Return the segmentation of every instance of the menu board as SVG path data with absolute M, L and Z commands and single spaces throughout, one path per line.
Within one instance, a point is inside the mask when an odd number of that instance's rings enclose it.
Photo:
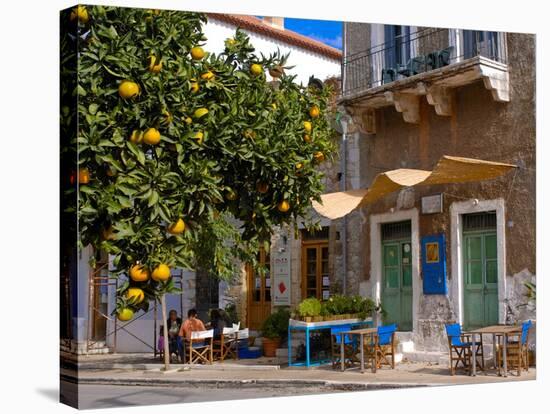
M 272 287 L 272 298 L 274 306 L 290 306 L 290 293 L 291 289 L 290 266 L 290 252 L 286 249 L 282 249 L 272 252 L 273 258 Z

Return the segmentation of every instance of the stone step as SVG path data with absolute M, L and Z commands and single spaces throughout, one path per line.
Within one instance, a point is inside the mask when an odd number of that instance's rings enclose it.
M 408 340 L 406 341 L 399 341 L 397 347 L 397 352 L 404 353 L 408 352 L 408 353 L 416 351 L 415 350 L 414 342 L 412 340 Z
M 411 352 L 404 352 L 402 357 L 408 361 L 415 362 L 421 362 L 440 363 L 441 358 L 446 358 L 448 361 L 448 355 L 447 353 L 428 351 L 415 351 Z

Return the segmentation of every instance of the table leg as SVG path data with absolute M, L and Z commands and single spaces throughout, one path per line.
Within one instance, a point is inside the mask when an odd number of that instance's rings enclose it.
M 361 373 L 364 373 L 364 335 L 360 334 L 360 365 Z
M 377 369 L 377 363 L 378 355 L 376 349 L 377 344 L 374 343 L 379 340 L 372 335 L 370 337 L 370 342 L 372 345 L 372 352 L 371 357 L 372 365 L 371 369 L 372 373 L 376 373 Z
M 309 367 L 310 365 L 310 340 L 309 336 L 310 333 L 308 328 L 307 327 L 305 331 L 306 335 L 306 367 Z
M 288 366 L 291 366 L 292 364 L 292 356 L 291 337 L 291 333 L 292 331 L 289 325 L 288 332 L 288 336 L 287 334 L 288 340 Z M 238 350 L 237 351 L 238 353 Z
M 345 369 L 345 359 L 344 344 L 345 336 L 344 334 L 340 334 L 340 341 L 341 343 L 340 348 L 341 366 L 341 371 L 344 371 Z
M 473 333 L 472 336 L 472 341 L 471 354 L 472 359 L 471 364 L 472 362 L 471 370 L 471 374 L 472 376 L 476 376 L 476 351 L 475 353 L 476 334 Z
M 508 337 L 507 333 L 504 333 L 503 338 L 503 361 L 504 377 L 507 377 L 507 341 Z
M 493 367 L 496 371 L 497 367 L 497 337 L 494 333 L 493 335 Z

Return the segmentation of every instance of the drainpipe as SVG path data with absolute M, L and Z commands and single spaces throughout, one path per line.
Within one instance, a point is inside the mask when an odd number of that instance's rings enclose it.
M 347 171 L 347 126 L 349 118 L 344 110 L 344 116 L 342 116 L 340 120 L 342 128 L 341 157 L 341 164 L 340 168 L 341 178 L 341 182 L 340 186 L 342 191 L 346 191 Z M 343 261 L 342 265 L 343 271 L 343 294 L 347 294 L 347 216 L 342 217 L 342 227 L 341 238 L 343 245 L 342 249 Z M 343 62 L 341 72 L 341 87 L 342 95 L 345 91 L 346 85 L 346 68 L 344 64 L 346 60 L 347 52 L 347 26 L 345 22 L 343 22 L 343 43 L 342 41 L 343 49 Z
M 346 191 L 347 171 L 347 121 L 342 118 L 342 134 L 341 151 L 342 155 L 341 160 L 341 191 Z M 342 232 L 341 237 L 343 245 L 342 251 L 343 259 L 343 294 L 346 295 L 347 291 L 347 215 L 342 218 Z

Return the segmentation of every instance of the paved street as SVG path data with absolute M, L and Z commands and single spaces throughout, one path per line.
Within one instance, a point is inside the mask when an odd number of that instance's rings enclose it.
M 320 387 L 292 388 L 263 388 L 259 389 L 243 388 L 229 388 L 165 386 L 124 386 L 102 385 L 81 385 L 79 389 L 80 409 L 101 408 L 124 406 L 130 406 L 198 402 L 272 397 L 326 393 L 326 389 Z M 65 389 L 70 391 L 73 399 L 75 395 L 75 384 L 63 382 Z

